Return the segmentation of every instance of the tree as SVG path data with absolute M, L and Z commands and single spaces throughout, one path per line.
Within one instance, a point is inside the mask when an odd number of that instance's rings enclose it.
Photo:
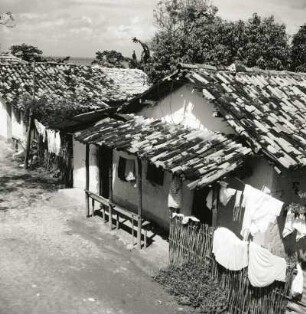
M 36 47 L 34 46 L 28 45 L 24 43 L 20 45 L 14 45 L 10 47 L 10 50 L 13 55 L 19 58 L 28 62 L 30 62 L 34 61 L 39 62 L 43 61 L 43 57 L 42 56 L 43 52 Z
M 227 66 L 238 60 L 247 66 L 281 70 L 287 67 L 289 62 L 289 52 L 288 37 L 286 33 L 286 26 L 276 23 L 273 16 L 266 18 L 262 18 L 255 13 L 248 21 L 229 22 L 217 16 L 217 8 L 204 0 L 160 0 L 154 14 L 157 31 L 150 43 L 150 48 L 153 54 L 144 67 L 152 82 L 156 81 L 176 68 L 178 62 L 191 63 L 205 63 L 213 65 L 222 65 Z
M 271 69 L 282 70 L 287 68 L 289 64 L 290 51 L 288 42 L 288 38 L 285 25 L 276 23 L 274 17 L 272 16 L 265 18 L 261 18 L 258 14 L 254 13 L 252 17 L 245 23 L 244 30 L 244 34 L 242 34 L 242 41 L 238 51 L 237 58 L 247 66 L 252 67 L 256 66 L 265 69 Z
M 96 54 L 96 57 L 92 64 L 98 64 L 104 67 L 108 67 L 113 68 L 113 67 L 120 68 L 128 68 L 131 61 L 131 59 L 124 57 L 121 53 L 114 50 L 106 50 L 102 52 L 97 50 Z
M 291 69 L 294 71 L 306 72 L 306 24 L 305 24 L 300 27 L 300 28 L 297 33 L 293 36 L 291 47 Z

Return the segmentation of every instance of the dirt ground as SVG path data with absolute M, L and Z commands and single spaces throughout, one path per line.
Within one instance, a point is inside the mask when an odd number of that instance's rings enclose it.
M 152 271 L 165 263 L 166 250 L 164 245 L 160 249 L 157 242 L 145 250 L 130 249 L 117 231 L 109 231 L 99 218 L 85 219 L 84 214 L 84 207 L 75 205 L 69 198 L 64 197 L 57 191 L 59 187 L 49 175 L 41 171 L 26 171 L 20 167 L 20 162 L 12 161 L 12 152 L 7 144 L 0 139 L 0 314 L 55 313 L 105 313 L 110 314 L 139 313 L 187 313 L 188 311 L 177 304 L 149 275 Z

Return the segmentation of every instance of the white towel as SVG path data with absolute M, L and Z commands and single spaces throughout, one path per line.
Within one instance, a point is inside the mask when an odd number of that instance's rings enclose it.
M 228 229 L 223 227 L 220 227 L 215 230 L 213 238 L 213 248 L 212 252 L 214 253 L 216 261 L 225 268 L 233 271 L 237 271 L 247 267 L 248 263 L 248 242 L 240 240 L 233 232 Z
M 251 242 L 249 246 L 249 256 L 248 277 L 252 286 L 257 287 L 265 287 L 270 285 L 275 281 L 279 281 L 286 282 L 286 267 L 287 267 L 285 259 L 274 255 L 266 249 L 261 247 L 253 242 Z
M 168 207 L 171 208 L 175 208 L 177 209 L 181 207 L 182 195 L 182 181 L 176 176 L 174 176 L 170 185 L 170 187 L 168 197 Z
M 293 223 L 295 219 L 295 215 L 290 208 L 287 213 L 286 219 L 285 221 L 285 225 L 282 233 L 283 237 L 285 237 L 292 233 L 294 230 L 294 228 Z
M 277 216 L 280 214 L 283 204 L 284 203 L 263 192 L 248 185 L 245 185 L 244 194 L 245 211 L 243 219 L 241 234 L 245 240 L 250 232 L 253 235 L 259 232 L 265 232 L 268 228 L 269 224 L 275 221 Z
M 225 206 L 226 206 L 229 201 L 233 196 L 236 192 L 237 190 L 230 188 L 226 188 L 228 187 L 221 186 L 219 194 L 219 199 L 222 205 Z

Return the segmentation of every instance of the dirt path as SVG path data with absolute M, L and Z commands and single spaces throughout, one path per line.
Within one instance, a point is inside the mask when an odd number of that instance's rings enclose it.
M 12 153 L 4 142 L 0 141 L 0 314 L 47 313 L 107 313 L 111 314 L 130 313 L 184 313 L 183 309 L 176 304 L 171 297 L 142 270 L 135 261 L 138 257 L 137 253 L 131 252 L 111 234 L 100 232 L 99 222 L 95 220 L 87 220 L 83 217 L 85 209 L 76 207 L 67 199 L 60 197 L 54 180 L 41 173 L 24 171 L 16 161 L 12 161 Z

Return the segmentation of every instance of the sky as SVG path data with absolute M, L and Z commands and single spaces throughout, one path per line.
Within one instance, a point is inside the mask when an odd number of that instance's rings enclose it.
M 155 31 L 153 23 L 153 11 L 159 0 L 0 0 L 0 12 L 12 11 L 16 20 L 16 28 L 7 28 L 0 25 L 0 44 L 1 51 L 6 51 L 11 45 L 25 43 L 36 46 L 42 50 L 45 55 L 81 57 L 94 57 L 97 50 L 116 50 L 121 52 L 126 56 L 131 56 L 134 49 L 139 52 L 138 46 L 132 42 L 132 38 L 136 37 L 145 41 L 150 39 Z M 302 24 L 306 23 L 306 0 L 211 0 L 219 9 L 219 16 L 229 20 L 248 19 L 255 11 L 264 17 L 273 14 L 278 22 L 285 23 L 289 34 L 294 34 Z

